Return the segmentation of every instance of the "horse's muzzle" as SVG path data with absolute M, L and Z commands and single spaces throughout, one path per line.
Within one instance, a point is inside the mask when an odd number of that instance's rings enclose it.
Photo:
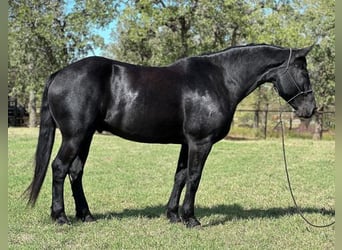
M 302 118 L 311 118 L 316 112 L 317 114 L 317 107 L 315 106 L 311 107 L 313 108 L 300 109 L 296 110 L 295 114 L 299 117 Z

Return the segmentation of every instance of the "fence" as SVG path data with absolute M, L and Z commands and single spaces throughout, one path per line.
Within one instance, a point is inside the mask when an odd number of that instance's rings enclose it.
M 8 101 L 8 126 L 24 126 L 26 121 L 28 117 L 28 114 L 24 107 L 18 104 L 17 100 L 9 98 Z
M 231 128 L 230 137 L 233 138 L 241 137 L 246 138 L 258 138 L 277 137 L 279 136 L 280 122 L 280 115 L 279 110 L 266 109 L 261 110 L 247 109 L 237 109 L 235 115 Z M 317 114 L 310 119 L 301 119 L 295 116 L 294 111 L 283 111 L 282 118 L 286 133 L 291 136 L 308 137 L 320 139 L 324 138 L 334 138 L 335 134 L 335 111 L 333 110 L 319 111 Z

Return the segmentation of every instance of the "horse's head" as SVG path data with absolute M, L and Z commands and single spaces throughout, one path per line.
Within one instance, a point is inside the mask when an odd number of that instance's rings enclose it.
M 313 91 L 310 82 L 305 56 L 309 53 L 313 46 L 307 48 L 301 49 L 290 49 L 288 59 L 285 65 L 278 67 L 275 73 L 274 80 L 275 78 L 274 85 L 278 92 L 280 96 L 292 106 L 296 110 L 296 114 L 300 117 L 307 118 L 311 117 L 314 113 L 316 109 L 316 104 Z

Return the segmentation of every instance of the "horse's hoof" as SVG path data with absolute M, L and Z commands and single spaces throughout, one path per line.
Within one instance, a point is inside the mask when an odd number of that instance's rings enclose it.
M 66 212 L 53 212 L 52 210 L 51 215 L 51 217 L 53 221 L 55 221 L 58 225 L 71 224 L 65 213 Z
M 97 220 L 90 214 L 86 215 L 82 220 L 84 222 L 94 222 Z
M 97 220 L 88 212 L 88 213 L 84 215 L 76 214 L 76 218 L 82 221 L 83 222 L 93 222 Z
M 187 226 L 185 227 L 190 228 L 201 227 L 201 223 L 195 218 L 189 218 L 185 220 L 183 220 L 183 223 Z
M 169 220 L 170 223 L 177 223 L 181 222 L 181 220 L 178 214 L 176 213 L 171 212 L 167 212 L 167 215 L 166 215 Z
M 65 216 L 59 216 L 58 218 L 54 218 L 54 219 L 56 223 L 56 224 L 61 225 L 70 225 L 71 223 L 68 218 L 64 215 Z

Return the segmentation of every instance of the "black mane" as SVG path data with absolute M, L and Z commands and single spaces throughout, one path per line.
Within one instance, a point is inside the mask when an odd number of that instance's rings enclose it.
M 254 47 L 261 46 L 267 46 L 281 49 L 285 47 L 283 47 L 270 44 L 262 43 L 247 43 L 249 44 L 241 45 L 236 45 L 228 47 L 224 49 L 218 51 L 206 52 L 202 54 L 198 55 L 201 56 L 209 56 L 211 55 L 223 53 L 233 49 L 242 48 Z

